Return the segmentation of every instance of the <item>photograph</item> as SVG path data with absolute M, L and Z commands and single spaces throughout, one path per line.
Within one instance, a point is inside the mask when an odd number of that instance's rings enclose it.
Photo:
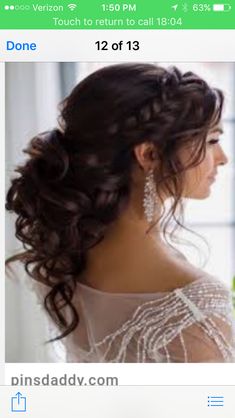
M 9 363 L 235 363 L 235 355 L 235 62 L 157 62 L 6 62 L 5 77 L 6 238 L 5 359 Z

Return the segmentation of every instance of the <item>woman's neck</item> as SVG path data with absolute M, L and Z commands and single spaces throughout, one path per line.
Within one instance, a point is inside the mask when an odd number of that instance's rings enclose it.
M 146 230 L 148 226 L 145 221 L 137 219 L 129 213 L 128 216 L 123 216 L 107 228 L 104 239 L 97 245 L 88 251 L 87 256 L 87 268 L 81 275 L 79 279 L 86 284 L 104 291 L 119 292 L 147 292 L 155 286 L 156 290 L 163 291 L 171 287 L 176 280 L 178 284 L 177 269 L 181 264 L 185 264 L 185 261 L 180 260 L 172 250 L 164 241 L 161 234 L 156 227 L 151 229 L 146 235 Z M 160 277 L 161 283 L 157 283 Z

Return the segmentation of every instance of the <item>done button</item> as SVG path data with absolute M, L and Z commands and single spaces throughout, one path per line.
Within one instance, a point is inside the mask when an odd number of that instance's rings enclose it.
M 36 43 L 29 43 L 25 42 L 21 43 L 22 42 L 16 42 L 8 40 L 6 43 L 6 50 L 9 51 L 34 51 L 38 48 L 37 47 Z

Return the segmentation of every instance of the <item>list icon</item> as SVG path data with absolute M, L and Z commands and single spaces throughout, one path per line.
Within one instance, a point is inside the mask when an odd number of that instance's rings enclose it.
M 208 396 L 208 404 L 207 402 L 208 407 L 223 407 L 224 405 L 224 396 Z

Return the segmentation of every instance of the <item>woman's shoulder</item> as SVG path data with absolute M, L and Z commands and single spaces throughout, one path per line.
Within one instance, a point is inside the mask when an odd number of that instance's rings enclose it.
M 232 303 L 232 295 L 231 291 L 219 278 L 208 273 L 204 272 L 199 278 L 193 281 L 187 285 L 181 288 L 175 289 L 175 294 L 185 302 L 189 306 L 187 307 L 195 312 L 193 313 L 199 312 L 199 310 L 204 314 L 208 315 L 213 314 L 217 314 L 226 316 L 230 316 L 233 310 Z
M 167 271 L 167 278 L 169 278 L 166 284 L 166 291 L 173 292 L 178 289 L 182 290 L 186 294 L 193 295 L 194 293 L 202 295 L 211 292 L 218 294 L 224 293 L 223 294 L 229 295 L 229 290 L 222 280 L 218 277 L 197 266 L 190 262 L 188 258 L 186 258 L 184 254 L 175 251 L 174 257 L 173 257 L 166 261 Z M 156 282 L 153 282 L 153 289 L 156 285 L 156 292 L 157 294 L 158 284 L 157 279 Z
M 193 280 L 181 287 L 174 289 L 182 292 L 186 295 L 192 297 L 211 296 L 218 296 L 218 297 L 223 295 L 229 297 L 231 296 L 231 292 L 227 285 L 218 277 L 200 269 L 198 271 L 198 276 Z

